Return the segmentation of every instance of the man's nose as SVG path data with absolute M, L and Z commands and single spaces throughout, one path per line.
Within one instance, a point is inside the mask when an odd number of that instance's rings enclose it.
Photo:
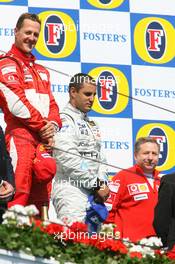
M 91 95 L 89 99 L 90 99 L 91 102 L 93 102 L 95 97 L 94 95 Z
M 36 41 L 37 39 L 35 35 L 34 34 L 30 34 L 29 38 L 31 42 L 32 41 Z
M 153 158 L 153 154 L 151 153 L 148 154 L 148 159 L 152 160 Z

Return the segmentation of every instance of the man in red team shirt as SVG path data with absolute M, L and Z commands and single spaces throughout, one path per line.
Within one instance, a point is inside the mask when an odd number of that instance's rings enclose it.
M 9 203 L 9 207 L 16 204 L 27 205 L 29 198 L 32 182 L 32 173 L 33 161 L 35 157 L 36 148 L 39 142 L 45 143 L 50 148 L 53 144 L 53 137 L 56 130 L 61 127 L 61 121 L 59 115 L 59 109 L 51 92 L 50 87 L 49 72 L 41 65 L 35 63 L 35 58 L 31 53 L 37 42 L 41 27 L 41 22 L 38 16 L 34 14 L 26 13 L 20 16 L 17 22 L 15 30 L 15 42 L 12 46 L 11 50 L 0 60 L 0 106 L 3 110 L 5 121 L 7 125 L 5 135 L 8 150 L 12 159 L 12 163 L 15 174 L 16 192 L 13 201 Z M 39 189 L 37 194 L 39 197 L 40 191 Z
M 123 238 L 129 238 L 131 241 L 135 242 L 143 238 L 156 235 L 152 224 L 154 216 L 154 208 L 157 202 L 158 198 L 158 190 L 160 183 L 159 172 L 155 168 L 158 163 L 159 157 L 160 147 L 156 140 L 150 137 L 142 137 L 137 140 L 135 144 L 134 155 L 136 163 L 133 167 L 123 170 L 116 174 L 109 185 L 110 191 L 110 196 L 106 202 L 107 207 L 111 210 L 108 217 L 107 222 L 111 222 L 116 224 L 115 230 L 118 237 Z

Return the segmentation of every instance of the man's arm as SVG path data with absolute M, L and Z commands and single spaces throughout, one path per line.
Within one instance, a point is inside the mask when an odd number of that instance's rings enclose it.
M 2 182 L 0 184 L 0 202 L 8 202 L 13 198 L 14 192 L 14 188 L 9 182 L 2 180 Z
M 50 90 L 49 94 L 50 100 L 50 110 L 48 118 L 48 120 L 52 122 L 52 124 L 56 125 L 55 126 L 55 129 L 58 130 L 62 127 L 62 124 L 61 119 L 59 113 L 59 108 L 55 100 L 53 95 L 52 94 Z M 50 84 L 49 86 L 49 91 L 50 89 Z
M 124 183 L 122 183 L 122 175 L 120 178 L 120 174 L 122 174 L 122 172 L 120 172 L 116 174 L 109 183 L 109 188 L 110 190 L 109 197 L 105 203 L 109 211 L 109 215 L 107 219 L 107 222 L 112 223 L 116 222 L 115 221 L 115 216 L 117 209 L 118 208 L 121 194 L 124 188 Z
M 62 127 L 60 131 L 56 134 L 54 139 L 55 143 L 54 155 L 58 163 L 58 168 L 60 163 L 61 173 L 65 174 L 68 180 L 73 184 L 78 184 L 78 187 L 82 187 L 90 190 L 94 188 L 98 175 L 98 168 L 96 169 L 97 164 L 93 161 L 89 160 L 79 154 L 79 142 L 80 144 L 79 138 L 76 133 L 76 126 L 71 118 L 66 115 L 62 115 Z M 59 170 L 58 173 L 59 175 Z
M 39 133 L 43 143 L 45 143 L 46 148 L 50 148 L 54 146 L 54 141 L 53 137 L 57 131 L 61 128 L 62 124 L 59 112 L 59 108 L 51 91 L 50 75 L 48 71 L 44 66 L 37 64 L 38 70 L 39 70 L 38 74 L 40 74 L 40 71 L 45 73 L 47 76 L 47 82 L 46 80 L 42 81 L 44 82 L 44 85 L 47 89 L 47 93 L 49 97 L 49 111 L 47 119 L 45 119 L 46 124 L 41 129 Z
M 47 75 L 47 82 L 45 79 L 43 80 L 45 88 L 47 89 L 47 93 L 49 97 L 49 111 L 47 119 L 49 121 L 54 125 L 55 129 L 55 130 L 59 130 L 61 128 L 62 124 L 59 112 L 59 108 L 57 103 L 56 102 L 51 90 L 50 75 L 48 70 L 43 66 L 39 64 L 37 64 L 37 66 L 38 74 L 39 74 L 43 73 Z
M 94 186 L 93 190 L 95 198 L 95 201 L 98 203 L 103 203 L 108 199 L 110 190 L 109 191 L 108 182 L 106 181 L 100 180 L 98 177 L 97 180 L 95 184 L 95 188 Z
M 45 147 L 49 149 L 54 146 L 54 138 L 53 138 L 56 132 L 56 129 L 54 124 L 51 121 L 47 121 L 46 119 L 46 125 L 40 129 L 39 134 L 41 138 L 43 144 L 45 144 Z
M 169 231 L 169 229 L 172 217 L 172 198 L 173 192 L 171 184 L 168 181 L 167 183 L 164 175 L 163 178 L 161 180 L 161 184 L 159 188 L 158 201 L 158 202 L 155 208 L 154 215 L 154 220 L 153 225 L 157 234 L 158 237 L 160 237 L 164 246 L 167 246 L 167 239 Z
M 1 127 L 0 128 L 0 158 L 1 160 L 0 164 L 1 168 L 0 175 L 0 201 L 4 200 L 3 201 L 5 202 L 11 200 L 12 196 L 13 198 L 15 182 L 14 181 L 14 175 L 13 168 L 11 163 L 11 159 L 6 149 L 4 134 Z
M 11 114 L 27 127 L 32 130 L 34 131 L 38 131 L 46 124 L 43 118 L 38 110 L 34 107 L 31 104 L 27 98 L 25 94 L 24 88 L 24 84 L 23 79 L 21 75 L 21 70 L 20 70 L 18 65 L 13 61 L 9 59 L 4 59 L 0 61 L 0 83 L 1 99 L 2 109 L 3 111 L 7 109 Z
M 13 167 L 11 162 L 11 158 L 5 147 L 4 151 L 4 155 L 6 163 L 6 173 L 4 177 L 4 180 L 11 184 L 15 189 L 15 183 L 14 174 Z

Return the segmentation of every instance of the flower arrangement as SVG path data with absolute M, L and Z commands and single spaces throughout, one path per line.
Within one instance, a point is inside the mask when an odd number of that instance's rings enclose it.
M 81 223 L 75 223 L 70 226 L 63 226 L 55 223 L 43 222 L 39 219 L 35 218 L 38 212 L 34 205 L 25 207 L 17 205 L 15 205 L 2 216 L 4 220 L 2 225 L 0 225 L 0 248 L 27 253 L 27 254 L 50 259 L 63 263 L 67 262 L 78 263 L 90 263 L 99 264 L 103 263 L 122 264 L 128 263 L 133 264 L 140 263 L 144 264 L 149 263 L 156 264 L 167 263 L 175 263 L 169 259 L 168 259 L 163 251 L 159 249 L 161 245 L 159 238 L 142 239 L 137 245 L 132 243 L 127 239 L 122 241 L 113 236 L 113 225 L 103 225 L 100 233 L 89 236 L 86 225 Z

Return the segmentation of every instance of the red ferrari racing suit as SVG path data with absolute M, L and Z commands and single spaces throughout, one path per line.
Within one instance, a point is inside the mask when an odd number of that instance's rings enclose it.
M 10 51 L 0 61 L 0 106 L 4 114 L 4 118 L 7 125 L 5 134 L 7 146 L 11 157 L 15 174 L 16 190 L 16 203 L 14 197 L 14 204 L 19 203 L 23 205 L 27 205 L 27 200 L 30 192 L 32 181 L 32 166 L 34 158 L 36 146 L 41 140 L 38 133 L 43 126 L 46 125 L 46 120 L 52 121 L 56 126 L 61 127 L 61 121 L 59 115 L 59 109 L 51 92 L 50 87 L 49 73 L 43 66 L 35 63 L 35 58 L 31 53 L 28 57 L 14 45 L 13 45 Z M 17 199 L 20 193 L 27 194 L 24 199 Z
M 158 175 L 158 171 L 154 169 L 153 176 L 153 188 L 148 179 L 144 174 L 142 170 L 138 165 L 134 165 L 134 166 L 126 170 L 121 171 L 114 176 L 109 184 L 110 191 L 110 195 L 108 199 L 105 204 L 110 209 L 109 216 L 107 220 L 108 223 L 115 223 L 116 225 L 115 231 L 117 231 L 117 235 L 121 238 L 128 238 L 132 241 L 137 241 L 143 238 L 151 236 L 156 236 L 153 226 L 154 212 L 154 208 L 157 203 L 158 199 L 158 190 L 160 183 L 160 179 Z

